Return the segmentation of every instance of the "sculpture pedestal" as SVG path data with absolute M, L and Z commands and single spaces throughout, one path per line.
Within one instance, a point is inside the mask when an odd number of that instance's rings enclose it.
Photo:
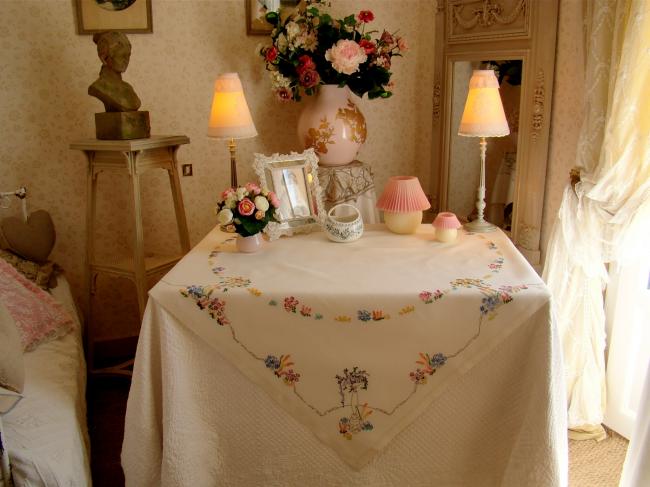
M 104 112 L 95 114 L 96 138 L 102 140 L 125 140 L 145 138 L 150 137 L 150 123 L 148 111 L 129 111 L 125 112 Z

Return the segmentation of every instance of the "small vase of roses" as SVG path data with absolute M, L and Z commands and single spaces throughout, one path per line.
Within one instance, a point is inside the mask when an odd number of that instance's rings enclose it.
M 218 223 L 224 231 L 238 234 L 237 243 L 237 249 L 241 252 L 249 253 L 258 251 L 262 243 L 261 233 L 269 222 L 278 222 L 276 211 L 281 203 L 275 193 L 262 188 L 258 184 L 250 182 L 236 188 L 228 188 L 221 195 L 221 201 L 217 203 L 215 210 Z

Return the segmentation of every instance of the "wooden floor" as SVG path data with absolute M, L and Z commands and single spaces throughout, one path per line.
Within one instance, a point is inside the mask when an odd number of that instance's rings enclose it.
M 130 379 L 123 377 L 107 377 L 91 378 L 88 383 L 88 410 L 89 430 L 91 441 L 91 468 L 94 487 L 119 487 L 124 486 L 124 478 L 120 462 L 126 406 L 130 384 Z
M 118 377 L 91 378 L 88 385 L 89 428 L 91 439 L 91 465 L 94 487 L 120 487 L 124 485 L 124 478 L 120 463 L 120 456 L 124 426 L 124 417 L 130 382 L 128 378 Z M 627 447 L 627 440 L 613 433 L 609 433 L 608 439 L 598 443 L 594 441 L 569 441 L 569 487 L 617 487 Z

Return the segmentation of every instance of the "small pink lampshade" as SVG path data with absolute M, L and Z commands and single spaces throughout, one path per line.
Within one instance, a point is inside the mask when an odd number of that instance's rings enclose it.
M 448 212 L 442 212 L 437 215 L 432 224 L 435 228 L 442 229 L 457 229 L 462 226 L 460 222 L 454 213 Z
M 420 211 L 430 208 L 431 206 L 424 193 L 417 177 L 411 176 L 396 176 L 390 178 L 384 189 L 376 205 L 377 209 L 395 213 L 402 213 Z

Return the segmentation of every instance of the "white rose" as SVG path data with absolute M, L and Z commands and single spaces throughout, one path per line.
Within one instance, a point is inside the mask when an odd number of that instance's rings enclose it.
M 230 224 L 233 218 L 233 213 L 230 209 L 226 208 L 223 208 L 217 215 L 217 220 L 220 225 L 225 225 Z
M 269 203 L 267 199 L 260 195 L 255 197 L 254 202 L 257 209 L 262 211 L 265 212 L 267 211 L 269 207 Z
M 286 31 L 289 38 L 290 39 L 292 39 L 296 37 L 301 32 L 301 28 L 299 24 L 295 22 L 292 21 L 286 24 Z
M 237 204 L 237 196 L 233 193 L 232 193 L 228 195 L 224 202 L 226 208 L 233 209 Z
M 276 45 L 278 49 L 281 53 L 285 54 L 287 49 L 289 45 L 288 41 L 285 35 L 281 34 L 277 37 L 276 41 Z
M 248 192 L 245 187 L 238 187 L 236 190 L 236 194 L 237 200 L 241 201 L 244 197 L 248 195 Z

